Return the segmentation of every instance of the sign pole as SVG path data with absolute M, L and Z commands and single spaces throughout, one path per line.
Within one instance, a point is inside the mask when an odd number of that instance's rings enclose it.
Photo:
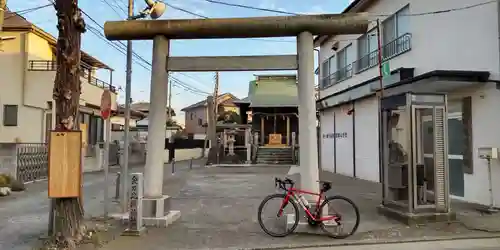
M 101 97 L 101 116 L 105 123 L 104 143 L 103 150 L 103 163 L 102 161 L 104 172 L 104 198 L 103 196 L 104 202 L 104 218 L 106 219 L 108 218 L 109 198 L 109 151 L 110 143 L 111 123 L 110 119 L 111 111 L 111 94 L 109 90 L 104 90 Z
M 104 218 L 106 219 L 108 218 L 109 206 L 109 173 L 109 154 L 110 142 L 111 122 L 109 116 L 105 121 L 105 133 L 103 154 L 104 176 L 104 187 L 105 185 L 104 192 Z

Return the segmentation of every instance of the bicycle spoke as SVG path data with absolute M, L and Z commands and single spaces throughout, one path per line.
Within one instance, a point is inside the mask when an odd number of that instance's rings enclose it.
M 328 214 L 323 216 L 323 218 L 331 217 L 331 220 L 326 220 L 322 222 L 321 227 L 325 233 L 332 237 L 337 238 L 345 238 L 351 235 L 356 231 L 359 224 L 359 211 L 355 204 L 347 198 L 339 196 L 328 198 L 323 207 L 327 207 Z
M 259 211 L 258 215 L 259 223 L 262 229 L 268 234 L 275 237 L 282 237 L 287 235 L 293 231 L 298 223 L 295 222 L 297 216 L 298 212 L 296 205 L 290 201 L 284 206 L 282 206 L 285 195 L 276 194 L 269 196 L 263 201 L 259 207 Z

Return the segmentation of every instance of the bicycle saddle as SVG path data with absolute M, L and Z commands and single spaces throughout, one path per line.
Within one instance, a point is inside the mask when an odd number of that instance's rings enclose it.
M 325 192 L 331 189 L 332 185 L 331 186 L 331 182 L 318 180 L 317 182 L 321 184 L 322 185 L 321 190 L 321 192 Z

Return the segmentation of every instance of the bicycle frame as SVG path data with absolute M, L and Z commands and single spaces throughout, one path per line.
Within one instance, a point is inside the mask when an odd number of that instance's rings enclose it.
M 287 205 L 291 197 L 303 210 L 304 210 L 308 217 L 318 222 L 331 220 L 335 220 L 339 217 L 334 215 L 332 216 L 320 217 L 319 218 L 321 201 L 324 200 L 325 196 L 324 197 L 324 192 L 316 193 L 303 190 L 294 188 L 293 187 L 286 190 L 287 193 L 285 198 L 282 203 L 280 209 L 277 216 L 281 216 L 283 212 L 284 207 Z M 316 202 L 315 214 L 312 214 L 306 206 L 301 202 L 299 196 L 298 198 L 298 194 L 305 194 L 310 195 L 317 196 L 318 198 Z

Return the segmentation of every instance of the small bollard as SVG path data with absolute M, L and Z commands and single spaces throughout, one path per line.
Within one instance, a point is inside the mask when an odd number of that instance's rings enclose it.
M 175 158 L 173 158 L 171 164 L 172 175 L 173 174 L 175 174 Z
M 189 162 L 189 169 L 192 170 L 193 160 L 193 158 L 191 158 Z
M 120 188 L 121 172 L 117 172 L 116 182 L 115 191 L 115 195 L 114 199 L 117 200 L 119 200 L 120 196 Z

